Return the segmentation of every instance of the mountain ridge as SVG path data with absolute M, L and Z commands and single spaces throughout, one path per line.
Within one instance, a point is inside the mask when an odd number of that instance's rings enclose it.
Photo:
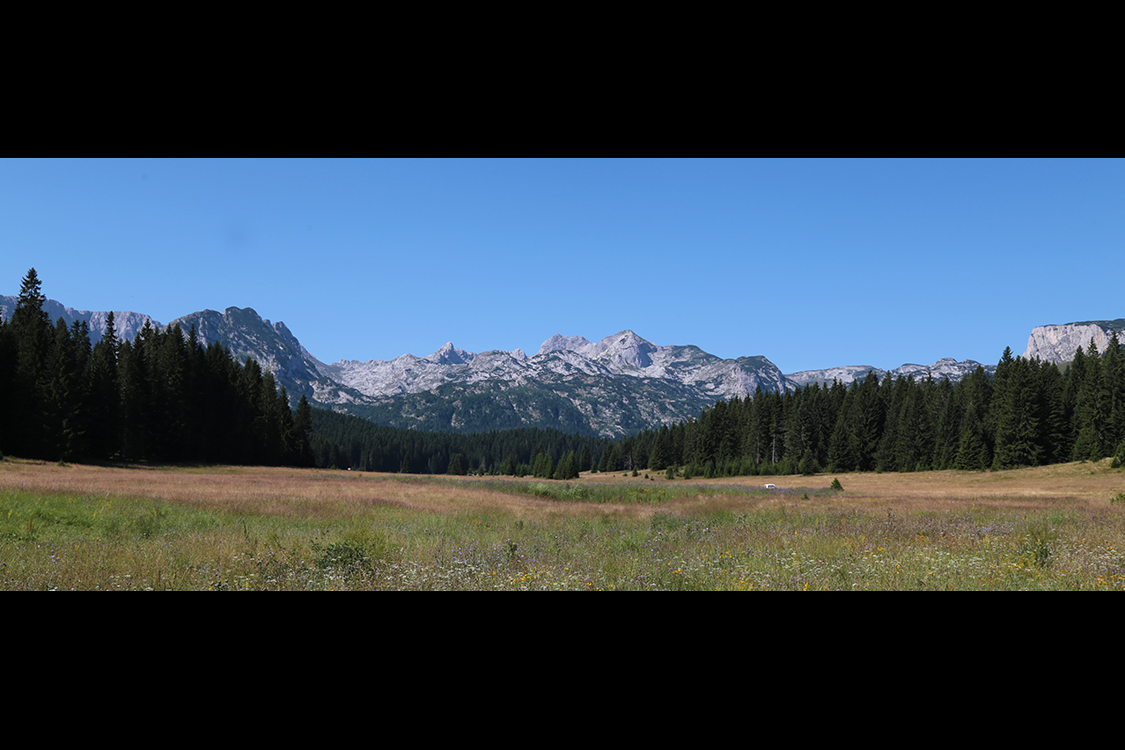
M 181 317 L 163 326 L 146 315 L 130 312 L 113 313 L 120 339 L 133 339 L 147 321 L 165 329 L 178 324 L 186 334 L 192 327 L 204 345 L 216 342 L 226 346 L 237 359 L 252 357 L 272 372 L 294 401 L 304 394 L 315 406 L 356 414 L 387 425 L 433 430 L 476 432 L 503 426 L 556 426 L 616 438 L 634 430 L 693 417 L 718 400 L 752 395 L 756 389 L 782 391 L 812 385 L 849 384 L 868 375 L 959 380 L 982 366 L 990 374 L 996 366 L 945 357 L 932 365 L 905 364 L 888 371 L 868 365 L 843 366 L 786 374 L 763 355 L 723 359 L 692 345 L 658 345 L 627 328 L 597 341 L 558 333 L 547 338 L 533 356 L 520 349 L 472 352 L 456 347 L 451 340 L 423 358 L 407 353 L 390 360 L 343 360 L 325 364 L 307 350 L 283 322 L 271 323 L 252 308 L 227 307 L 224 311 L 202 310 Z M 1073 346 L 1085 346 L 1092 337 L 1103 352 L 1112 331 L 1125 331 L 1125 319 L 1035 327 L 1024 356 L 1059 362 L 1073 357 Z M 90 327 L 92 343 L 104 334 L 106 313 L 78 311 L 49 299 L 43 307 L 53 319 L 85 320 Z M 18 299 L 14 297 L 0 297 L 0 311 L 7 320 Z
M 80 321 L 85 321 L 89 327 L 91 344 L 97 343 L 103 337 L 106 330 L 109 311 L 99 311 L 77 310 L 52 299 L 47 299 L 42 306 L 53 325 L 61 316 L 68 326 Z M 116 335 L 120 340 L 132 340 L 142 329 L 147 320 L 155 327 L 162 327 L 159 322 L 145 314 L 128 311 L 113 311 Z M 0 295 L 0 316 L 5 320 L 9 320 L 18 303 L 18 296 Z

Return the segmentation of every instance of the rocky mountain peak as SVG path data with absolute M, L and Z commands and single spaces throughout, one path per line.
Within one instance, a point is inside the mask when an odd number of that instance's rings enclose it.
M 603 339 L 592 347 L 590 355 L 594 358 L 604 359 L 618 366 L 641 368 L 650 367 L 653 363 L 652 355 L 660 348 L 639 336 L 631 330 L 625 330 Z
M 569 337 L 559 334 L 555 334 L 545 341 L 538 350 L 537 355 L 545 354 L 557 351 L 567 351 L 584 352 L 591 346 L 591 342 L 584 337 L 580 336 Z
M 435 364 L 450 365 L 459 365 L 468 364 L 472 362 L 476 355 L 474 353 L 453 347 L 452 342 L 447 342 L 434 353 L 424 359 Z

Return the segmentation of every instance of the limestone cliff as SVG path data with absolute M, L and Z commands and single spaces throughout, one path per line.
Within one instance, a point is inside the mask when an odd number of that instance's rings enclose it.
M 1092 339 L 1099 352 L 1104 352 L 1109 344 L 1111 333 L 1116 330 L 1119 338 L 1125 339 L 1125 318 L 1112 321 L 1093 321 L 1072 323 L 1063 325 L 1047 325 L 1034 328 L 1029 338 L 1027 349 L 1023 355 L 1026 360 L 1036 357 L 1045 362 L 1062 362 L 1072 360 L 1077 349 L 1081 347 L 1085 351 Z

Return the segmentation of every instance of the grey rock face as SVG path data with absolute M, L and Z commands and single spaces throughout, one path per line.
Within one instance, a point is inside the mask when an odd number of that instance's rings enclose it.
M 1112 332 L 1116 331 L 1120 339 L 1125 339 L 1125 318 L 1112 321 L 1096 321 L 1034 327 L 1029 339 L 1027 348 L 1023 356 L 1026 360 L 1036 357 L 1045 362 L 1060 362 L 1072 360 L 1078 348 L 1082 348 L 1084 353 L 1092 339 L 1099 352 L 1104 352 L 1108 346 Z
M 109 311 L 85 311 L 67 307 L 56 301 L 47 299 L 42 307 L 53 325 L 61 316 L 68 326 L 80 321 L 86 321 L 90 331 L 91 345 L 99 342 L 105 334 Z M 160 323 L 143 314 L 129 311 L 113 311 L 117 339 L 132 341 L 143 327 L 146 321 L 150 321 L 154 327 L 160 327 Z M 9 321 L 18 303 L 18 296 L 0 296 L 0 316 Z
M 407 354 L 390 361 L 341 361 L 330 366 L 331 373 L 342 384 L 367 396 L 378 397 L 426 391 L 448 383 L 467 383 L 490 379 L 525 384 L 547 378 L 586 376 L 668 380 L 698 389 L 700 394 L 715 399 L 753 394 L 755 388 L 774 389 L 787 387 L 784 375 L 764 357 L 746 357 L 735 360 L 723 360 L 693 347 L 656 345 L 627 330 L 593 343 L 582 337 L 553 336 L 545 341 L 535 356 L 528 358 L 520 351 L 477 354 L 454 348 L 451 342 L 424 359 Z
M 979 367 L 983 367 L 987 374 L 995 373 L 996 365 L 983 365 L 973 360 L 956 361 L 952 358 L 944 358 L 929 366 L 908 363 L 888 371 L 866 365 L 837 367 L 820 370 L 804 371 L 787 375 L 787 379 L 796 386 L 805 386 L 815 382 L 821 385 L 830 386 L 835 379 L 845 386 L 857 380 L 863 380 L 871 372 L 880 380 L 889 374 L 893 378 L 912 377 L 916 380 L 924 380 L 930 377 L 936 380 L 946 378 L 952 382 L 956 382 L 973 373 Z

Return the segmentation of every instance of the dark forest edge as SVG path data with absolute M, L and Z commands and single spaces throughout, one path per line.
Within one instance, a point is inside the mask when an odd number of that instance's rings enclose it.
M 947 379 L 878 378 L 873 374 L 851 384 L 811 385 L 784 393 L 758 391 L 751 397 L 719 402 L 692 420 L 645 431 L 620 441 L 618 451 L 641 470 L 667 472 L 668 477 L 812 474 L 826 472 L 1012 469 L 1078 461 L 1096 461 L 1112 456 L 1115 469 L 1125 464 L 1125 357 L 1115 332 L 1105 352 L 1099 353 L 1093 341 L 1064 366 L 1015 356 L 1006 348 L 992 377 L 981 367 L 955 384 Z
M 161 331 L 148 322 L 132 342 L 116 338 L 112 313 L 108 317 L 106 334 L 91 347 L 88 325 L 82 320 L 68 327 L 61 317 L 53 327 L 43 309 L 45 298 L 34 268 L 24 277 L 17 305 L 9 321 L 0 322 L 0 453 L 47 460 L 312 466 L 310 408 L 304 397 L 294 412 L 284 388 L 278 389 L 274 376 L 252 359 L 239 364 L 227 348 L 213 343 L 205 348 L 191 331 L 186 334 L 177 326 Z
M 222 344 L 200 345 L 193 330 L 144 328 L 132 342 L 116 339 L 111 314 L 107 333 L 92 347 L 86 323 L 49 323 L 36 270 L 29 270 L 10 321 L 0 320 L 0 454 L 59 461 L 124 461 L 334 467 L 368 471 L 437 474 L 487 474 L 574 479 L 583 471 L 662 471 L 670 478 L 942 469 L 989 470 L 1114 457 L 1115 466 L 1125 464 L 1125 359 L 1115 332 L 1104 354 L 1092 344 L 1064 366 L 1013 356 L 1007 348 L 991 378 L 982 368 L 960 381 L 884 377 L 827 386 L 813 384 L 788 392 L 763 392 L 714 404 L 695 418 L 643 431 L 618 440 L 537 428 L 512 428 L 468 435 L 386 427 L 360 418 L 311 407 L 303 395 L 294 410 L 285 389 L 251 357 L 240 364 Z

